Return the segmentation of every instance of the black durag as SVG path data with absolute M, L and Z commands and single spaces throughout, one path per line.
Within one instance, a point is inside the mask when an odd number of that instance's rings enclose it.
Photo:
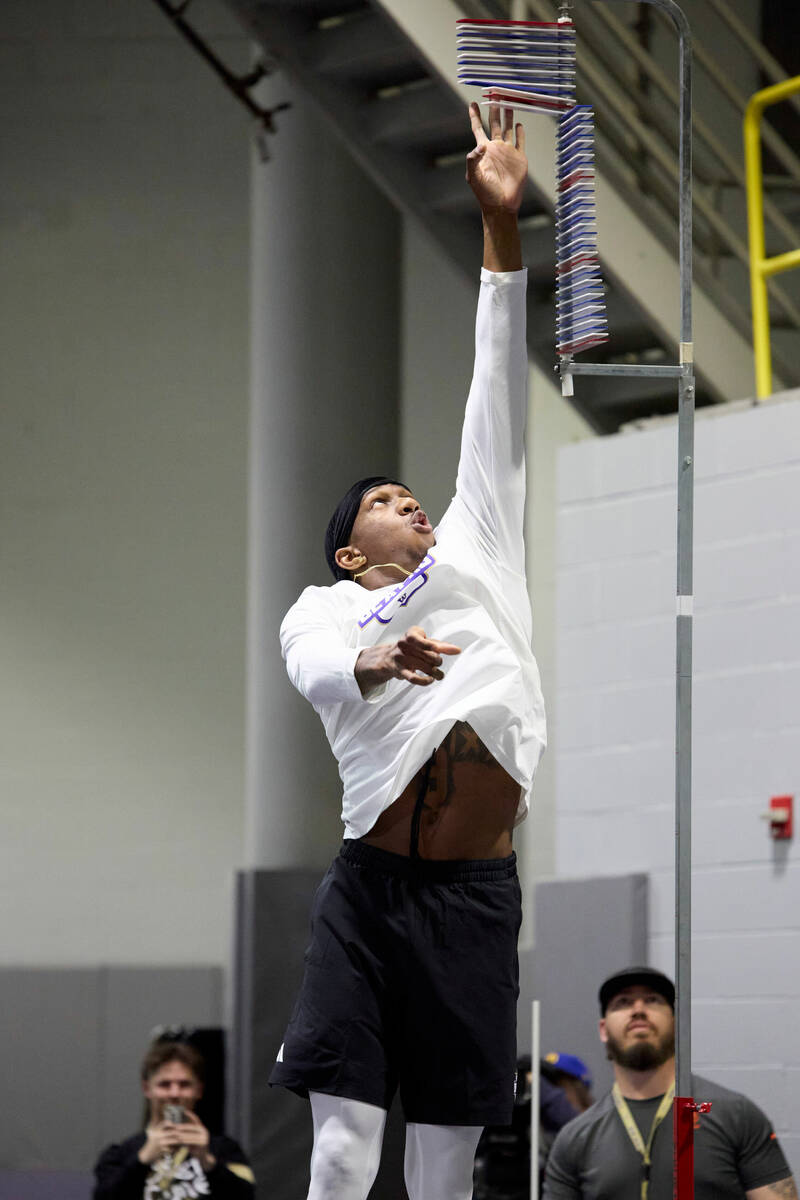
M 338 549 L 349 544 L 352 528 L 359 510 L 360 503 L 365 493 L 382 484 L 396 484 L 402 487 L 406 486 L 398 480 L 384 475 L 364 478 L 353 484 L 339 502 L 327 526 L 325 537 L 325 555 L 328 565 L 336 580 L 352 579 L 352 575 L 338 566 L 335 559 L 335 554 Z

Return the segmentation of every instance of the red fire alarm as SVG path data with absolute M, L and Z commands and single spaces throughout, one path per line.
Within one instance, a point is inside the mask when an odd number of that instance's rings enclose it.
M 769 810 L 761 815 L 765 820 L 769 821 L 771 837 L 775 840 L 787 840 L 793 837 L 793 796 L 789 795 L 771 797 L 769 804 Z

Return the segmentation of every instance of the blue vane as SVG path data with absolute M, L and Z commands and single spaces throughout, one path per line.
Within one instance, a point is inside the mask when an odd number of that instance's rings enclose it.
M 605 292 L 601 276 L 597 243 L 594 161 L 594 115 L 590 105 L 576 105 L 559 119 L 557 138 L 556 267 L 556 341 L 559 354 L 573 354 L 608 341 L 608 333 L 605 304 Z

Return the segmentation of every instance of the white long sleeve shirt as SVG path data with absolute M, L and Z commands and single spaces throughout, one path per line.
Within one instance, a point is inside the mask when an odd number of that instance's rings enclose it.
M 526 271 L 493 273 L 483 269 L 477 315 L 474 374 L 465 413 L 455 495 L 435 532 L 435 544 L 415 571 L 402 583 L 371 591 L 350 580 L 306 588 L 281 623 L 281 647 L 290 678 L 319 714 L 338 764 L 344 790 L 342 815 L 346 838 L 362 837 L 396 798 L 457 721 L 468 722 L 498 762 L 521 785 L 517 822 L 526 816 L 534 773 L 546 742 L 545 716 L 538 669 L 531 648 L 531 614 L 526 584 L 523 530 L 525 486 L 524 431 L 527 402 L 527 357 L 525 339 Z M 421 626 L 430 637 L 459 645 L 462 654 L 443 659 L 444 678 L 425 689 L 396 678 L 362 696 L 354 674 L 356 659 L 365 647 L 396 640 L 412 625 Z

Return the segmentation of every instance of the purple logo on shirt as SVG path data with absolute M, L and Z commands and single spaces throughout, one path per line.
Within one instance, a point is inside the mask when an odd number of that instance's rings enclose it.
M 394 613 L 385 617 L 381 615 L 395 600 L 400 607 L 405 607 L 409 602 L 411 598 L 428 581 L 428 572 L 435 563 L 434 557 L 428 553 L 416 570 L 379 601 L 359 622 L 359 627 L 363 629 L 374 619 L 380 623 L 386 625 L 392 620 Z

